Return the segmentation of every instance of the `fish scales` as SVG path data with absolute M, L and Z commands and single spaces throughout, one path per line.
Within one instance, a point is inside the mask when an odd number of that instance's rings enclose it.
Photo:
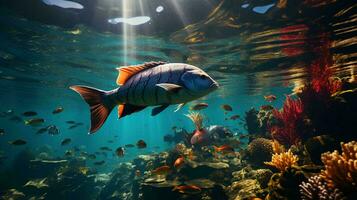
M 119 93 L 123 92 L 123 97 L 118 97 L 124 99 L 131 104 L 138 105 L 151 105 L 166 104 L 170 103 L 170 98 L 168 94 L 159 87 L 156 86 L 157 84 L 162 83 L 171 83 L 176 84 L 180 82 L 180 78 L 185 71 L 185 67 L 178 65 L 161 65 L 156 67 L 150 68 L 143 71 L 130 77 L 126 83 L 126 84 L 119 88 L 118 94 Z

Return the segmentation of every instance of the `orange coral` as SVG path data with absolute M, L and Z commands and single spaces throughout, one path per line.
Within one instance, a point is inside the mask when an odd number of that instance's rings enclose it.
M 298 156 L 294 155 L 289 149 L 287 152 L 285 152 L 277 154 L 278 153 L 273 154 L 271 162 L 265 162 L 266 165 L 272 166 L 276 168 L 282 172 L 286 170 L 294 165 L 297 165 L 298 160 Z
M 273 152 L 277 154 L 286 152 L 285 147 L 282 145 L 276 140 L 275 140 L 272 142 Z
M 342 152 L 341 156 L 337 150 L 331 153 L 329 152 L 322 154 L 321 159 L 325 166 L 325 170 L 322 171 L 321 176 L 326 180 L 329 187 L 333 188 L 337 188 L 346 193 L 356 190 L 357 186 L 357 141 L 352 141 L 345 144 L 341 142 Z

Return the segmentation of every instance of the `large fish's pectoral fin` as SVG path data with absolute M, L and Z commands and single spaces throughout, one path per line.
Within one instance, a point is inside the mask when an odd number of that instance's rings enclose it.
M 140 65 L 126 66 L 120 67 L 116 69 L 120 72 L 119 73 L 116 83 L 119 85 L 124 85 L 127 80 L 132 76 L 137 73 L 143 70 L 165 64 L 165 62 L 160 62 L 162 61 L 157 62 L 151 61 L 153 62 L 148 62 Z
M 186 103 L 182 103 L 178 105 L 174 112 L 176 112 L 180 110 Z
M 157 107 L 156 107 L 152 109 L 152 111 L 151 115 L 154 116 L 155 116 L 165 110 L 169 105 L 162 105 Z
M 145 108 L 147 107 L 145 106 L 140 106 L 129 104 L 122 104 L 118 106 L 118 117 L 121 118 L 131 114 L 135 112 L 138 112 L 144 109 Z
M 176 93 L 183 88 L 182 86 L 174 84 L 168 83 L 159 83 L 161 84 L 156 84 L 156 86 L 157 86 L 164 89 L 165 91 L 170 92 Z

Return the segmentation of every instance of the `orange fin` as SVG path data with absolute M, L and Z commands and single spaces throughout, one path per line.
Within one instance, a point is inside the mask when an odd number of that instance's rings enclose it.
M 121 118 L 131 114 L 135 112 L 137 112 L 142 110 L 147 107 L 145 106 L 139 106 L 128 104 L 124 104 L 126 105 L 119 105 L 118 108 L 118 117 Z
M 108 104 L 105 102 L 109 102 L 105 99 L 108 98 L 108 92 L 94 88 L 86 86 L 72 86 L 69 88 L 80 94 L 81 96 L 86 102 L 90 107 L 91 119 L 91 125 L 89 134 L 90 133 L 91 134 L 99 130 L 105 122 L 111 111 L 114 107 L 115 105 L 110 103 Z
M 158 61 L 160 62 L 148 62 L 141 65 L 128 66 L 124 66 L 116 69 L 119 71 L 119 74 L 116 81 L 116 83 L 119 85 L 124 85 L 125 83 L 130 77 L 143 70 L 165 64 L 165 62 Z

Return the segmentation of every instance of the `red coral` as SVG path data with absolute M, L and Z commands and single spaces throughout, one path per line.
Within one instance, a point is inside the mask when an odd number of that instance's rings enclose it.
M 332 78 L 333 74 L 332 68 L 326 63 L 322 63 L 314 61 L 311 65 L 311 74 L 312 78 L 311 83 L 312 90 L 316 93 L 323 96 L 324 97 L 330 96 L 341 89 L 341 81 Z
M 293 100 L 291 97 L 287 96 L 285 103 L 284 101 L 283 109 L 280 111 L 276 109 L 273 110 L 273 114 L 275 118 L 279 121 L 279 124 L 271 127 L 271 131 L 272 137 L 278 141 L 282 144 L 289 145 L 297 144 L 301 141 L 302 137 L 302 133 L 300 127 L 303 121 L 303 105 L 300 99 Z

